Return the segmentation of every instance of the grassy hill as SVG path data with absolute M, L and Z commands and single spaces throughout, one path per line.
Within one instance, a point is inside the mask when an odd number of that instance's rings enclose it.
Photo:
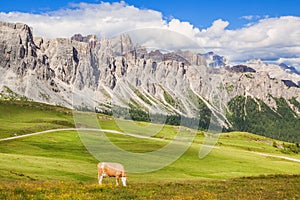
M 268 140 L 257 140 L 256 136 L 249 137 L 245 132 L 242 137 L 240 133 L 233 133 L 222 136 L 217 147 L 204 159 L 198 159 L 198 152 L 201 145 L 196 141 L 201 141 L 202 137 L 196 138 L 195 142 L 183 156 L 172 164 L 158 171 L 145 174 L 130 174 L 130 182 L 144 182 L 161 181 L 184 180 L 207 179 L 219 179 L 249 176 L 255 176 L 273 174 L 300 174 L 300 163 L 290 161 L 279 158 L 267 157 L 255 153 L 252 151 L 259 152 L 270 153 L 278 155 L 286 155 L 279 152 Z M 96 165 L 98 161 L 92 157 L 82 144 L 77 132 L 73 131 L 62 131 L 64 132 L 50 133 L 19 139 L 12 141 L 1 141 L 0 156 L 1 161 L 0 168 L 0 179 L 47 180 L 58 180 L 91 181 L 96 182 Z M 106 133 L 116 145 L 126 150 L 134 152 L 141 152 L 153 150 L 163 146 L 163 142 L 158 143 L 153 141 L 126 136 L 115 135 Z M 300 158 L 300 155 L 295 154 L 288 157 Z
M 204 139 L 204 133 L 199 131 L 193 143 L 183 156 L 170 165 L 160 170 L 143 174 L 129 173 L 129 189 L 114 188 L 114 179 L 104 179 L 105 186 L 97 186 L 97 171 L 96 166 L 98 162 L 86 149 L 76 131 L 61 131 L 59 132 L 48 133 L 7 141 L 0 141 L 0 199 L 9 199 L 8 196 L 35 198 L 46 199 L 46 195 L 60 199 L 70 199 L 89 193 L 96 199 L 102 197 L 117 197 L 122 198 L 149 197 L 182 199 L 179 197 L 189 198 L 185 192 L 189 192 L 191 197 L 199 196 L 208 199 L 222 198 L 216 194 L 223 194 L 225 198 L 229 198 L 232 193 L 237 195 L 241 192 L 247 192 L 246 185 L 251 185 L 252 195 L 256 193 L 265 197 L 264 191 L 273 194 L 279 194 L 283 197 L 299 197 L 300 173 L 300 163 L 275 156 L 287 156 L 291 158 L 300 159 L 300 155 L 291 152 L 287 155 L 282 152 L 283 141 L 275 141 L 278 146 L 274 146 L 274 140 L 264 137 L 242 132 L 225 133 L 221 135 L 216 146 L 210 154 L 203 159 L 198 159 L 198 153 Z M 0 102 L 1 111 L 0 118 L 0 139 L 16 134 L 22 134 L 49 129 L 65 127 L 74 127 L 70 110 L 36 103 L 6 102 Z M 179 127 L 167 125 L 154 137 L 164 139 L 159 141 L 142 138 L 138 138 L 128 135 L 118 135 L 110 133 L 105 133 L 114 144 L 128 151 L 135 152 L 153 151 L 167 144 L 175 135 Z M 102 115 L 97 115 L 101 127 L 107 129 L 120 130 L 113 118 Z M 131 129 L 131 133 L 138 134 L 148 129 L 145 122 L 135 122 L 146 126 L 140 128 Z M 130 128 L 132 122 L 125 120 L 121 122 Z M 158 192 L 162 190 L 166 191 L 166 197 Z M 276 186 L 271 186 L 274 182 L 278 182 Z M 241 178 L 243 177 L 260 177 L 258 178 Z M 143 187 L 149 188 L 144 192 Z M 64 198 L 64 194 L 70 194 Z
M 0 138 L 4 138 L 19 135 L 52 129 L 59 128 L 74 127 L 72 112 L 71 110 L 61 107 L 53 106 L 34 102 L 24 101 L 0 101 Z

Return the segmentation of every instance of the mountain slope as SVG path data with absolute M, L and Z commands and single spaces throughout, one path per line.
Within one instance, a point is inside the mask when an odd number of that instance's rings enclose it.
M 158 50 L 152 51 L 131 42 L 131 38 L 127 35 L 121 35 L 115 38 L 108 39 L 104 38 L 98 39 L 95 35 L 83 36 L 78 34 L 69 39 L 63 38 L 50 39 L 33 37 L 31 28 L 24 24 L 15 24 L 0 22 L 0 94 L 4 97 L 14 94 L 36 101 L 84 110 L 91 110 L 111 114 L 120 117 L 140 120 L 166 122 L 176 124 L 184 123 L 195 126 L 195 118 L 199 121 L 201 128 L 219 131 L 223 128 L 227 129 L 242 130 L 241 126 L 236 124 L 236 118 L 242 119 L 246 117 L 246 113 L 240 110 L 241 114 L 225 116 L 229 113 L 235 113 L 235 109 L 243 106 L 243 101 L 238 101 L 236 108 L 231 107 L 231 103 L 238 96 L 245 98 L 251 97 L 255 102 L 260 102 L 258 108 L 262 105 L 277 113 L 281 108 L 276 99 L 284 98 L 289 115 L 271 114 L 278 120 L 288 117 L 293 122 L 298 122 L 300 110 L 298 106 L 300 99 L 300 90 L 297 84 L 300 79 L 300 75 L 288 73 L 279 66 L 252 61 L 239 66 L 228 66 L 225 58 L 212 53 L 202 54 L 186 51 L 179 51 L 163 53 Z M 294 130 L 295 135 L 299 135 L 297 128 L 288 123 L 281 125 Z M 247 120 L 244 125 L 250 127 L 247 131 L 253 131 Z M 263 134 L 266 130 L 257 132 Z M 162 117 L 166 115 L 170 116 L 168 118 Z M 8 95 L 7 88 L 11 91 Z M 271 133 L 276 137 L 277 133 Z
M 265 104 L 262 100 L 256 99 L 249 96 L 237 96 L 228 103 L 229 107 L 229 112 L 227 116 L 233 125 L 233 129 L 237 130 L 246 131 L 252 131 L 255 133 L 269 137 L 285 140 L 292 141 L 300 141 L 300 136 L 299 132 L 300 128 L 300 119 L 293 110 L 289 106 L 287 101 L 283 98 L 278 98 L 270 97 L 276 102 L 277 110 L 272 109 Z

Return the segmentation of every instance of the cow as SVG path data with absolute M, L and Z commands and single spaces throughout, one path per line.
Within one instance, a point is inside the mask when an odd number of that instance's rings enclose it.
M 98 180 L 99 184 L 102 184 L 102 181 L 104 177 L 116 177 L 116 184 L 118 187 L 119 183 L 120 178 L 124 187 L 125 186 L 126 186 L 127 177 L 126 176 L 125 170 L 123 165 L 119 163 L 105 162 L 101 162 L 97 164 L 98 172 Z

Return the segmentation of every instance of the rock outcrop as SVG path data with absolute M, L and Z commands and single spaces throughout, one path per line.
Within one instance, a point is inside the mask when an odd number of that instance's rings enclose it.
M 296 83 L 300 80 L 300 76 L 286 72 L 278 66 L 253 61 L 245 64 L 229 68 L 223 67 L 229 64 L 226 59 L 211 52 L 207 54 L 202 54 L 185 51 L 179 51 L 163 53 L 158 50 L 148 52 L 146 48 L 133 44 L 129 36 L 125 35 L 110 39 L 104 38 L 98 38 L 94 35 L 83 36 L 79 34 L 75 35 L 70 39 L 63 38 L 51 39 L 33 37 L 32 29 L 24 24 L 15 24 L 0 22 L 0 88 L 5 86 L 17 93 L 36 101 L 71 107 L 95 107 L 102 112 L 111 109 L 113 104 L 123 107 L 128 107 L 134 105 L 145 111 L 162 112 L 172 114 L 178 114 L 191 117 L 199 116 L 198 98 L 202 101 L 212 110 L 220 115 L 225 115 L 220 110 L 219 104 L 226 105 L 233 98 L 238 95 L 247 96 L 260 99 L 272 108 L 276 109 L 276 102 L 271 97 L 283 97 L 287 100 L 293 98 L 300 102 L 300 87 L 290 87 L 281 80 L 290 80 Z M 274 66 L 282 70 L 280 73 L 273 69 Z M 297 108 L 291 107 L 298 113 Z

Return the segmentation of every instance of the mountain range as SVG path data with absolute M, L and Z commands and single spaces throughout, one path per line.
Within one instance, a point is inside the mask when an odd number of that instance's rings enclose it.
M 138 44 L 134 44 L 129 35 L 124 34 L 113 38 L 99 38 L 95 35 L 84 36 L 77 34 L 70 38 L 59 38 L 51 39 L 34 36 L 31 28 L 25 24 L 0 22 L 0 98 L 8 100 L 29 100 L 67 107 L 80 110 L 90 110 L 136 120 L 150 121 L 154 118 L 158 119 L 162 116 L 167 116 L 164 120 L 168 123 L 178 125 L 182 124 L 182 119 L 199 119 L 199 128 L 206 130 L 218 124 L 224 130 L 231 130 L 248 131 L 278 139 L 296 142 L 300 142 L 300 76 L 296 69 L 283 63 L 279 65 L 262 62 L 261 60 L 252 60 L 236 65 L 231 65 L 226 58 L 212 52 L 204 53 L 178 50 L 167 52 L 163 52 L 159 50 L 150 50 Z

